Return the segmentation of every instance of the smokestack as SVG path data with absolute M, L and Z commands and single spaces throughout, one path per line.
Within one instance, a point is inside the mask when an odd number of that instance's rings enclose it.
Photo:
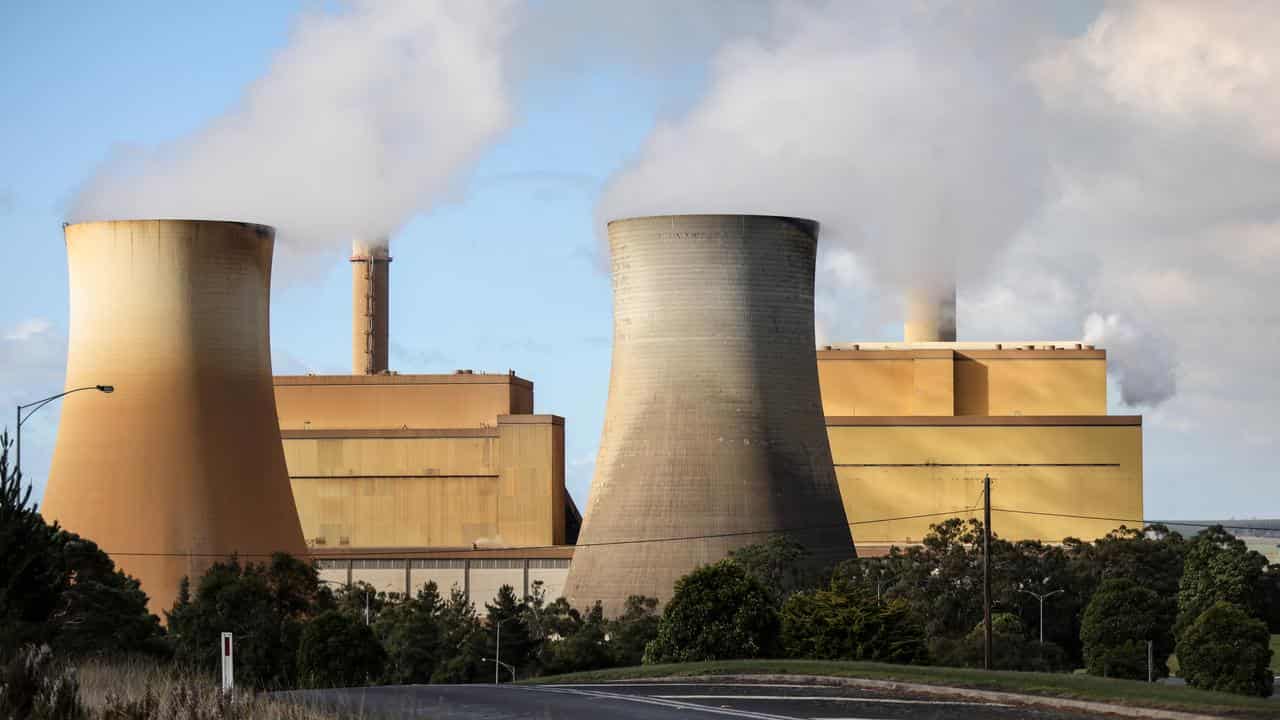
M 387 238 L 382 238 L 374 241 L 355 240 L 351 257 L 353 282 L 352 353 L 353 374 L 369 375 L 383 373 L 388 370 L 389 301 L 389 265 L 391 260 Z
M 199 577 L 212 562 L 234 553 L 258 563 L 277 550 L 303 556 L 306 550 L 285 465 L 272 386 L 268 308 L 274 229 L 235 221 L 134 220 L 75 224 L 65 227 L 70 289 L 70 332 L 67 365 L 67 389 L 102 383 L 115 386 L 110 398 L 94 393 L 71 394 L 65 399 L 42 514 L 99 544 L 125 572 L 139 579 L 155 614 L 172 606 L 182 576 Z
M 836 480 L 823 418 L 816 367 L 814 320 L 815 222 L 783 217 L 727 215 L 676 215 L 615 220 L 608 225 L 614 289 L 613 357 L 607 411 L 590 499 L 564 593 L 578 607 L 601 601 L 607 614 L 620 614 L 629 595 L 641 594 L 669 601 L 675 581 L 699 566 L 718 561 L 738 547 L 761 542 L 783 529 L 826 560 L 853 556 L 853 545 Z
M 936 286 L 918 286 L 907 290 L 904 329 L 904 342 L 955 342 L 957 337 L 956 328 L 956 293 L 954 284 L 946 283 Z

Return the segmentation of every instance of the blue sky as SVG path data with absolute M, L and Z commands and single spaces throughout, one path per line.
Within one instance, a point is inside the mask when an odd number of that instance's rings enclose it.
M 787 61 L 785 31 L 806 39 L 804 21 L 781 22 L 764 3 L 706 4 L 712 23 L 682 16 L 684 35 L 663 28 L 663 12 L 639 9 L 618 29 L 605 8 L 534 2 L 531 11 L 582 17 L 562 37 L 534 24 L 513 54 L 526 64 L 508 77 L 511 115 L 504 128 L 454 179 L 454 185 L 405 217 L 393 238 L 391 365 L 400 372 L 514 371 L 535 381 L 537 411 L 566 416 L 568 485 L 580 506 L 585 504 L 606 398 L 610 356 L 610 288 L 595 228 L 601 208 L 627 207 L 619 187 L 642 199 L 663 195 L 645 184 L 650 169 L 691 202 L 720 195 L 670 174 L 672 158 L 714 166 L 751 148 L 692 142 L 708 126 L 764 137 L 777 128 L 749 117 L 725 124 L 717 112 L 733 105 L 733 88 L 761 79 L 751 69 Z M 1171 127 L 1166 105 L 1179 102 L 1213 120 L 1228 113 L 1233 134 L 1269 112 L 1268 106 L 1206 105 L 1218 97 L 1194 92 L 1197 78 L 1209 86 L 1222 79 L 1196 66 L 1177 88 L 1150 94 L 1164 104 L 1115 110 L 1095 98 L 1093 116 L 1052 114 L 1053 138 L 1086 138 L 1099 157 L 1053 170 L 1071 188 L 1027 211 L 1016 237 L 981 257 L 992 269 L 961 288 L 961 339 L 1079 338 L 1088 315 L 1123 315 L 1107 337 L 1114 367 L 1133 366 L 1112 378 L 1113 412 L 1146 414 L 1147 517 L 1280 516 L 1273 465 L 1280 389 L 1253 355 L 1226 351 L 1238 329 L 1222 318 L 1241 318 L 1261 352 L 1277 347 L 1277 318 L 1248 311 L 1275 281 L 1277 212 L 1274 201 L 1246 208 L 1250 220 L 1212 227 L 1196 218 L 1178 221 L 1207 231 L 1150 231 L 1182 197 L 1145 196 L 1123 226 L 1101 211 L 1118 202 L 1091 189 L 1151 185 L 1148 176 L 1118 176 L 1104 156 L 1147 152 L 1130 164 L 1163 178 L 1179 169 L 1151 159 L 1170 155 L 1163 146 L 1139 147 L 1132 137 L 1164 139 L 1178 148 L 1223 147 L 1208 121 Z M 122 150 L 184 142 L 235 109 L 292 39 L 299 11 L 332 12 L 321 3 L 115 4 L 7 3 L 0 15 L 0 179 L 0 254 L 8 271 L 0 291 L 0 400 L 8 407 L 61 390 L 68 284 L 61 230 L 82 187 Z M 278 260 L 272 306 L 273 354 L 277 373 L 349 371 L 349 266 L 339 244 Z M 898 339 L 897 287 L 879 276 L 892 258 L 834 236 L 819 272 L 819 326 L 828 341 Z M 1089 79 L 1078 46 L 1099 9 L 1063 4 L 1040 20 L 1062 36 L 1060 50 L 1035 58 L 1040 106 L 1114 90 L 1116 72 Z M 1148 381 L 1140 362 L 1158 351 L 1176 357 L 1177 395 L 1145 406 L 1122 406 L 1120 382 Z M 56 430 L 57 405 L 44 409 L 24 427 L 24 470 L 41 492 Z M 1260 186 L 1280 177 L 1278 147 L 1260 130 L 1261 151 L 1250 151 L 1252 177 Z M 762 49 L 746 41 L 732 57 L 718 54 L 726 35 L 777 31 L 783 39 Z M 1213 35 L 1217 42 L 1254 43 L 1264 62 L 1275 62 L 1265 38 L 1237 31 Z M 1161 25 L 1119 13 L 1115 32 L 1157 32 Z M 865 25 L 847 2 L 825 16 L 827 25 Z M 849 110 L 818 96 L 810 111 L 843 120 Z M 1239 164 L 1186 173 L 1221 178 L 1246 166 Z M 1233 28 L 1238 16 L 1201 17 L 1207 27 Z M 564 53 L 543 65 L 527 60 L 553 47 Z M 823 49 L 824 35 L 808 44 L 841 60 L 845 46 Z M 907 29 L 900 43 L 914 53 L 924 44 Z M 1122 67 L 1138 67 L 1149 58 L 1133 55 L 1112 60 Z M 1229 257 L 1238 247 L 1240 264 L 1205 261 L 1206 254 Z M 850 156 L 875 157 L 863 138 Z M 1248 27 L 1270 28 L 1274 19 L 1249 18 Z M 667 146 L 652 140 L 658 127 L 669 133 Z M 1190 185 L 1179 191 L 1198 197 L 1212 193 Z M 1204 216 L 1222 217 L 1222 208 L 1206 205 Z M 1091 63 L 1109 51 L 1095 42 Z M 1183 42 L 1156 34 L 1153 44 Z

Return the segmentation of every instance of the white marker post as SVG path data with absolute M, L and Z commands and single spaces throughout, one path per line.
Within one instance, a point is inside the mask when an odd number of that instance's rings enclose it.
M 229 632 L 223 632 L 221 635 L 221 646 L 222 690 L 229 693 L 234 687 L 233 662 L 233 634 Z

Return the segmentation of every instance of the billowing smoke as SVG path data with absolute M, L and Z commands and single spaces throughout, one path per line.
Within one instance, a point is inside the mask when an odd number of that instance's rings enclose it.
M 1133 324 L 1116 314 L 1091 313 L 1085 320 L 1083 332 L 1084 342 L 1106 348 L 1108 352 L 1108 371 L 1120 389 L 1122 403 L 1127 406 L 1153 408 L 1173 397 L 1176 391 L 1177 383 L 1173 348 L 1168 339 L 1157 333 Z
M 120 218 L 178 217 L 247 220 L 276 225 L 284 245 L 338 248 L 355 236 L 387 236 L 414 213 L 429 208 L 454 188 L 459 177 L 511 122 L 513 113 L 505 76 L 504 54 L 519 8 L 510 2 L 381 2 L 358 0 L 335 10 L 304 15 L 267 73 L 248 89 L 237 107 L 193 135 L 154 149 L 121 149 L 85 186 L 71 213 L 73 221 Z
M 1023 70 L 1035 40 L 1036 19 L 1014 5 L 833 2 L 779 5 L 771 34 L 729 42 L 717 56 L 710 91 L 687 116 L 658 126 L 635 163 L 612 180 L 600 205 L 601 220 L 625 216 L 687 212 L 739 212 L 809 216 L 823 222 L 822 244 L 851 248 L 880 276 L 901 285 L 950 284 L 954 275 L 973 278 L 989 265 L 992 254 L 1009 242 L 1041 205 L 1048 175 L 1039 99 Z

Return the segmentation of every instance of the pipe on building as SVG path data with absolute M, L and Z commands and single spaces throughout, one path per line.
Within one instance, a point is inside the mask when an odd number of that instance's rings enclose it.
M 352 360 L 353 374 L 373 375 L 388 372 L 389 322 L 389 266 L 391 259 L 386 237 L 373 241 L 356 240 L 353 244 L 351 260 L 352 266 L 352 297 L 353 303 L 352 326 Z
M 285 465 L 272 385 L 268 309 L 274 230 L 266 226 L 235 222 L 176 220 L 132 220 L 73 224 L 65 227 L 70 289 L 70 327 L 66 387 L 98 383 L 115 385 L 111 398 L 68 396 L 64 404 L 42 512 L 46 518 L 97 543 L 123 571 L 139 579 L 155 614 L 172 606 L 182 577 L 198 578 L 211 563 L 237 552 L 246 561 L 263 562 L 277 550 L 303 556 L 306 550 Z
M 613 357 L 606 417 L 587 511 L 566 583 L 565 596 L 581 608 L 601 600 L 608 615 L 621 613 L 630 594 L 669 600 L 676 580 L 699 566 L 720 560 L 734 550 L 785 530 L 825 561 L 853 556 L 852 540 L 834 472 L 818 387 L 814 324 L 814 282 L 817 223 L 793 218 L 733 215 L 679 215 L 616 220 L 608 224 L 614 296 Z

